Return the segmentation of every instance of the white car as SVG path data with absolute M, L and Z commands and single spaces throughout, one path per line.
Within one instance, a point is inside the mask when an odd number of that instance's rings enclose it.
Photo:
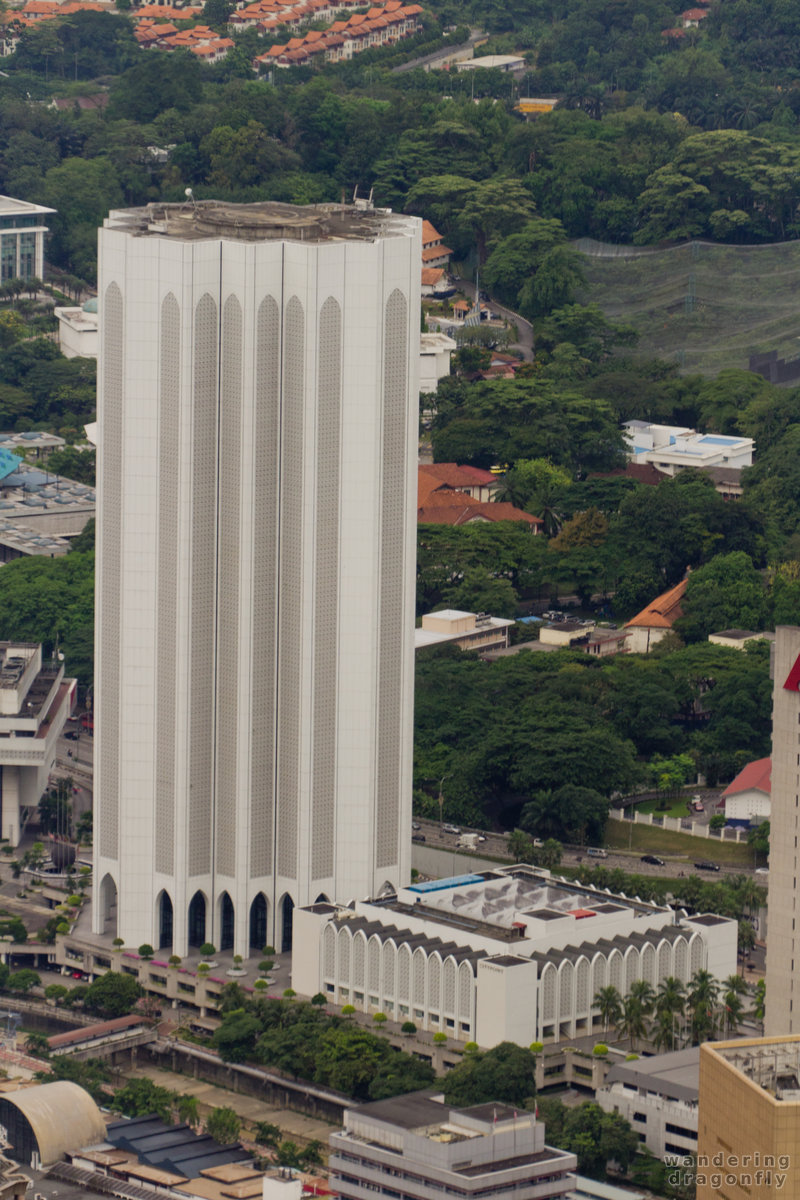
M 762 867 L 760 868 L 756 868 L 754 874 L 764 876 L 769 875 L 769 867 Z
M 455 826 L 451 824 L 445 824 L 443 827 L 443 831 L 450 834 L 455 835 L 460 835 L 461 832 L 460 828 Z

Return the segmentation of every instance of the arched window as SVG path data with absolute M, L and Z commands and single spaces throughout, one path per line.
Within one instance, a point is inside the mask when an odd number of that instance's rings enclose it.
M 282 952 L 286 952 L 291 951 L 292 947 L 293 923 L 293 916 L 294 902 L 287 893 L 283 898 L 281 910 L 281 948 Z
M 261 952 L 267 943 L 268 915 L 268 907 L 266 898 L 263 893 L 259 892 L 252 901 L 249 922 L 249 944 L 251 949 Z
M 206 942 L 206 898 L 202 892 L 198 890 L 192 898 L 188 912 L 188 944 L 193 947 L 199 947 Z
M 103 934 L 117 936 L 117 889 L 115 881 L 109 873 L 103 877 L 100 887 L 99 898 L 100 907 L 103 923 Z
M 160 949 L 171 947 L 173 943 L 173 906 L 169 894 L 164 890 L 160 894 L 157 900 L 157 917 L 159 934 L 158 947 Z
M 229 895 L 226 890 L 221 896 L 219 902 L 219 949 L 223 951 L 232 949 L 234 944 L 234 928 L 235 918 L 234 907 Z

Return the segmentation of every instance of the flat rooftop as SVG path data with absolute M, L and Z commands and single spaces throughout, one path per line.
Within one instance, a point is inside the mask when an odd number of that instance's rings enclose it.
M 466 927 L 487 928 L 495 936 L 502 936 L 504 932 L 514 933 L 511 927 L 515 914 L 551 921 L 580 913 L 630 911 L 651 914 L 660 907 L 553 878 L 530 867 L 522 865 L 506 870 L 491 870 L 469 875 L 437 880 L 403 890 L 399 899 L 387 901 L 386 907 L 401 912 Z M 410 904 L 405 898 L 409 893 L 415 898 Z
M 212 200 L 188 200 L 181 204 L 153 203 L 144 207 L 111 211 L 105 222 L 105 228 L 126 230 L 137 236 L 166 237 L 186 241 L 219 239 L 248 241 L 283 240 L 315 243 L 348 240 L 374 240 L 379 237 L 406 235 L 415 219 L 393 214 L 390 210 L 331 204 L 300 206 L 270 201 L 247 204 L 237 204 Z
M 710 1048 L 737 1071 L 777 1100 L 800 1104 L 800 1037 L 744 1039 L 735 1042 L 711 1044 Z
M 696 1103 L 699 1092 L 699 1047 L 691 1047 L 680 1051 L 642 1058 L 629 1062 L 620 1063 L 612 1067 L 606 1078 L 606 1086 L 616 1082 L 626 1083 L 655 1092 L 666 1097 Z

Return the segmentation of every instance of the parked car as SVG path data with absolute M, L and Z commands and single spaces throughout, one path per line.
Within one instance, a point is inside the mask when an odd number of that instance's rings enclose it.
M 595 857 L 604 859 L 608 857 L 607 850 L 600 848 L 589 847 L 586 852 L 588 857 Z
M 412 842 L 417 843 L 425 843 L 426 839 L 425 835 L 420 833 L 413 833 L 411 838 Z
M 80 735 L 77 731 L 70 730 L 66 730 L 63 735 L 65 739 L 70 740 L 78 740 Z
M 455 826 L 451 824 L 445 824 L 443 827 L 443 832 L 458 836 L 461 832 L 460 828 Z
M 761 867 L 760 868 L 756 868 L 754 873 L 761 876 L 765 876 L 769 875 L 769 867 Z
M 664 866 L 665 864 L 664 860 L 652 854 L 646 854 L 641 857 L 642 862 L 657 866 Z
M 412 831 L 418 831 L 421 829 L 421 825 L 417 822 L 412 822 Z
M 694 866 L 696 870 L 719 872 L 720 868 L 719 864 L 706 860 L 702 860 L 694 863 Z

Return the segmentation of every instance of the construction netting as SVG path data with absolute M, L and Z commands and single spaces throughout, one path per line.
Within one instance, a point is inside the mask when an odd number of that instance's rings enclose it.
M 582 253 L 586 285 L 578 299 L 583 303 L 597 303 L 609 319 L 634 325 L 640 337 L 634 353 L 677 362 L 682 372 L 712 375 L 727 367 L 748 367 L 751 356 L 777 352 L 779 359 L 800 359 L 800 241 L 743 247 L 695 240 L 665 249 L 610 245 L 583 238 L 572 244 Z

